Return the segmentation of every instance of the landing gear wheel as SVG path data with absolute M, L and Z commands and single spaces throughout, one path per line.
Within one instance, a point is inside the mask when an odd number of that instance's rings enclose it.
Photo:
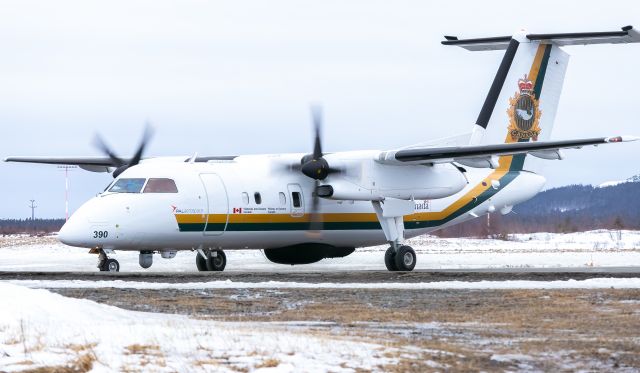
M 99 249 L 98 254 L 99 254 L 98 259 L 98 269 L 102 272 L 119 272 L 119 268 L 120 268 L 118 260 L 108 258 L 106 253 L 103 249 Z
M 398 268 L 396 267 L 395 260 L 395 254 L 396 256 L 395 250 L 392 248 L 394 247 L 390 247 L 386 250 L 385 254 L 384 259 L 386 267 L 389 271 L 398 271 Z
M 407 246 L 400 246 L 397 251 L 394 259 L 395 265 L 398 271 L 412 271 L 416 264 L 416 256 L 415 252 L 411 247 Z
M 207 269 L 210 271 L 223 271 L 226 265 L 226 256 L 223 250 L 213 250 L 210 255 L 206 262 Z
M 200 253 L 196 253 L 196 264 L 198 271 L 208 271 L 207 265 L 207 261 Z
M 109 258 L 111 259 L 107 259 L 104 263 L 103 268 L 101 271 L 114 272 L 119 272 L 119 262 L 115 259 Z

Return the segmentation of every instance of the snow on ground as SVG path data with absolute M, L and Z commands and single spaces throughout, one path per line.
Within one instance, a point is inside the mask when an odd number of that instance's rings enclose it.
M 540 233 L 512 235 L 507 240 L 487 239 L 444 239 L 431 236 L 423 236 L 409 240 L 408 244 L 418 252 L 417 269 L 460 269 L 526 267 L 537 268 L 570 267 L 615 267 L 640 265 L 640 231 L 596 231 L 565 234 Z M 97 256 L 88 254 L 86 249 L 69 247 L 47 238 L 23 244 L 24 238 L 17 238 L 5 237 L 0 245 L 0 271 L 96 271 Z M 385 270 L 383 256 L 386 245 L 357 249 L 355 253 L 345 258 L 327 259 L 309 265 L 289 266 L 270 263 L 259 250 L 226 250 L 228 262 L 225 271 L 350 271 L 354 269 L 373 270 Z M 158 255 L 154 255 L 154 265 L 145 271 L 138 264 L 138 252 L 118 252 L 111 256 L 121 263 L 121 271 L 182 272 L 195 271 L 195 252 L 180 251 L 174 259 L 163 259 Z
M 375 344 L 301 332 L 282 324 L 258 323 L 237 323 L 196 320 L 183 316 L 129 311 L 87 300 L 67 298 L 44 290 L 37 290 L 0 282 L 0 299 L 11 299 L 0 307 L 0 369 L 9 372 L 44 366 L 73 366 L 93 364 L 93 372 L 104 372 L 133 370 L 181 372 L 252 370 L 258 372 L 326 372 L 353 372 L 356 368 L 381 370 L 380 366 L 396 362 L 386 356 L 400 351 Z
M 535 281 L 527 280 L 491 281 L 450 281 L 407 283 L 331 283 L 327 282 L 319 283 L 284 282 L 279 281 L 257 282 L 237 282 L 228 280 L 204 282 L 179 283 L 144 282 L 116 280 L 110 281 L 58 280 L 7 280 L 6 283 L 33 288 L 58 289 L 65 288 L 90 288 L 147 289 L 197 290 L 210 289 L 332 289 L 389 289 L 412 290 L 447 289 L 472 289 L 476 290 L 489 289 L 608 289 L 612 288 L 621 289 L 640 289 L 640 278 L 592 278 L 584 280 Z

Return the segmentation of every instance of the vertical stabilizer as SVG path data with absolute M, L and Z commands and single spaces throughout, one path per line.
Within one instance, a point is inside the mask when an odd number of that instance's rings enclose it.
M 568 54 L 555 45 L 541 42 L 528 40 L 524 33 L 518 33 L 511 38 L 500 66 L 476 122 L 470 144 L 491 144 L 548 140 L 551 134 L 569 58 Z M 499 168 L 513 170 L 522 170 L 526 154 L 500 157 Z
M 554 123 L 569 57 L 560 47 L 574 45 L 640 43 L 640 33 L 631 26 L 626 26 L 617 31 L 540 34 L 531 34 L 521 31 L 512 36 L 504 36 L 469 39 L 459 39 L 454 36 L 446 36 L 442 44 L 458 46 L 471 51 L 505 50 L 504 56 L 477 119 L 469 141 L 470 145 L 523 142 L 549 140 Z M 520 155 L 500 157 L 499 168 L 505 170 L 522 170 L 526 155 Z M 556 156 L 542 153 L 536 156 L 549 159 L 560 159 L 560 153 Z

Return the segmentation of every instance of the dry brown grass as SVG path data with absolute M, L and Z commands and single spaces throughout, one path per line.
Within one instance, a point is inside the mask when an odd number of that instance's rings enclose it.
M 306 326 L 302 332 L 311 336 L 372 342 L 400 352 L 392 356 L 398 363 L 379 368 L 386 371 L 487 371 L 520 369 L 517 361 L 496 361 L 491 359 L 493 354 L 520 354 L 533 357 L 532 370 L 555 371 L 567 362 L 582 370 L 640 369 L 640 343 L 637 332 L 640 328 L 640 289 L 565 290 L 437 290 L 287 289 L 278 291 L 257 289 L 216 289 L 216 292 L 156 291 L 117 292 L 114 296 L 106 297 L 112 304 L 129 308 L 188 314 L 201 318 L 228 321 L 327 321 L 336 323 L 340 328 L 322 326 Z M 410 356 L 401 352 L 415 347 L 424 351 Z M 202 363 L 228 364 L 225 360 L 213 359 Z M 436 325 L 433 329 L 417 327 L 424 322 Z M 73 295 L 83 297 L 87 295 L 67 290 Z M 140 305 L 140 299 L 146 299 L 145 305 Z
M 263 368 L 270 368 L 277 367 L 280 363 L 281 362 L 277 359 L 273 358 L 268 358 L 264 360 L 259 364 L 255 366 L 256 369 Z
M 93 368 L 94 362 L 96 361 L 95 354 L 91 353 L 83 353 L 78 355 L 75 359 L 68 364 L 67 365 L 38 367 L 21 371 L 21 373 L 85 373 L 91 371 Z
M 136 355 L 157 356 L 161 356 L 164 354 L 160 351 L 160 347 L 157 345 L 149 345 L 133 344 L 125 347 L 125 354 L 130 355 Z
M 149 345 L 133 344 L 123 348 L 125 349 L 124 354 L 127 355 L 136 355 L 138 359 L 137 364 L 142 367 L 145 367 L 151 364 L 155 366 L 162 367 L 166 367 L 166 363 L 165 356 L 158 345 Z M 140 371 L 135 368 L 129 368 L 129 371 Z

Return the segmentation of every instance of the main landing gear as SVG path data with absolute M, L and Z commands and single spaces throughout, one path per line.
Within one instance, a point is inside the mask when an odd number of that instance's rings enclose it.
M 218 249 L 214 250 L 206 249 L 198 249 L 196 256 L 196 265 L 199 271 L 223 271 L 226 265 L 226 256 L 223 250 Z
M 387 249 L 384 256 L 386 268 L 390 271 L 412 271 L 416 264 L 416 256 L 415 252 L 411 247 L 407 246 L 400 246 L 396 249 L 392 246 Z
M 404 239 L 404 216 L 413 213 L 416 204 L 411 200 L 401 200 L 388 198 L 383 201 L 372 201 L 372 204 L 387 240 L 391 245 L 386 252 L 384 258 L 386 268 L 390 271 L 412 271 L 416 264 L 416 255 L 414 250 L 410 246 L 400 245 Z
M 99 249 L 98 255 L 99 253 L 98 267 L 101 272 L 119 272 L 120 266 L 117 260 L 112 258 L 108 258 L 107 254 L 103 249 Z

